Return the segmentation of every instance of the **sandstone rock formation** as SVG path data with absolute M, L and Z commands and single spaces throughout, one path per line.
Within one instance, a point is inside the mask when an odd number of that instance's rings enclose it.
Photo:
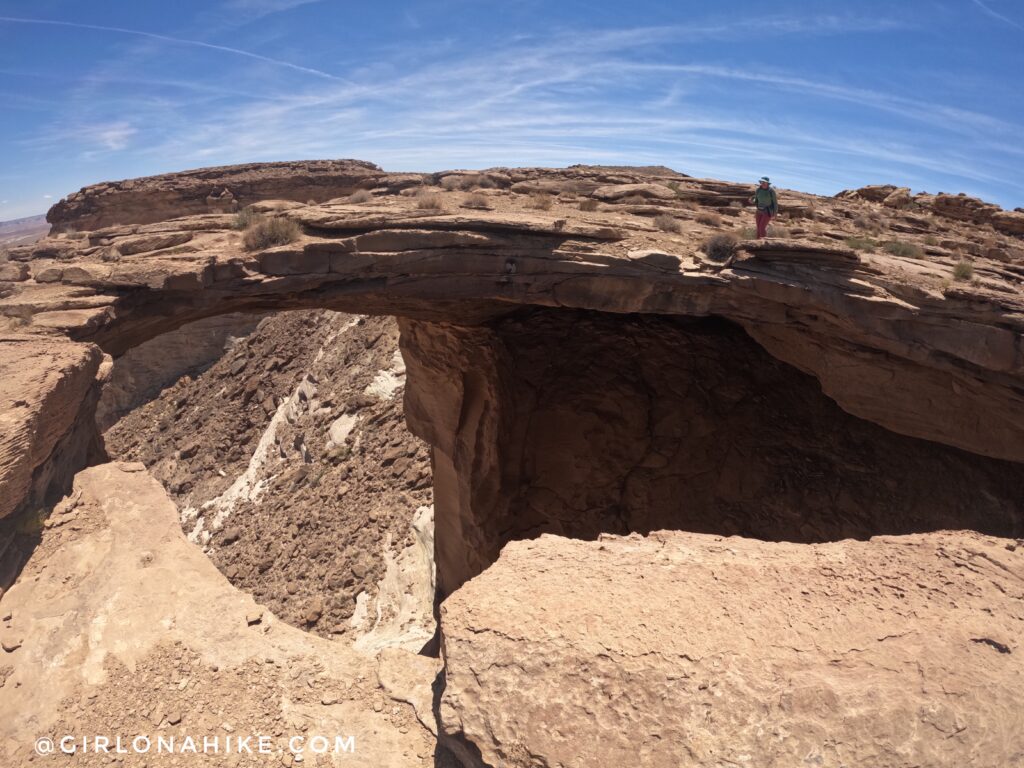
M 1024 542 L 993 539 L 969 533 L 944 533 L 817 545 L 774 544 L 677 532 L 659 532 L 647 538 L 606 536 L 593 543 L 548 536 L 509 544 L 496 564 L 448 599 L 442 609 L 446 686 L 439 711 L 443 735 L 468 766 L 619 766 L 836 765 L 900 768 L 961 765 L 1024 766 L 1021 726 L 1024 707 Z
M 112 455 L 143 461 L 188 513 L 189 532 L 232 579 L 295 624 L 345 636 L 373 654 L 396 639 L 412 642 L 431 589 L 411 589 L 403 574 L 423 568 L 433 545 L 448 677 L 442 730 L 465 764 L 569 765 L 787 764 L 794 753 L 810 764 L 1015 764 L 1024 753 L 1013 716 L 1019 709 L 1020 537 L 1024 529 L 1024 253 L 1018 215 L 965 196 L 917 195 L 893 186 L 824 198 L 782 190 L 783 212 L 766 242 L 749 240 L 745 185 L 688 177 L 663 168 L 496 169 L 436 174 L 388 174 L 367 163 L 325 162 L 210 169 L 90 187 L 54 208 L 50 238 L 11 250 L 0 276 L 1 345 L 0 548 L 10 527 L 37 524 L 77 470 L 102 459 L 91 412 L 103 383 L 129 350 L 190 323 L 238 312 L 305 311 L 268 320 L 204 374 L 182 379 L 106 433 Z M 79 584 L 156 617 L 142 533 L 117 534 L 116 505 L 142 503 L 174 511 L 139 465 L 102 466 L 79 475 L 79 488 L 56 512 L 9 596 L 32 617 L 24 645 L 95 671 L 76 643 L 93 642 L 77 626 L 50 648 L 45 632 L 55 582 L 77 601 Z M 394 711 L 382 745 L 427 760 L 414 720 L 431 733 L 431 664 L 386 651 L 375 658 L 383 692 L 413 709 Z M 259 655 L 263 648 L 209 623 L 252 602 L 204 578 L 192 590 L 214 606 L 175 635 L 180 646 L 129 660 L 153 680 L 161 663 L 202 678 L 209 636 Z M 63 532 L 117 545 L 133 589 L 118 599 L 99 573 L 81 571 L 97 544 L 72 564 L 61 561 Z M 303 700 L 302 689 L 230 657 L 230 668 L 274 699 Z M 431 544 L 426 453 L 398 428 L 400 392 L 409 427 L 431 447 L 435 525 Z M 285 234 L 272 245 L 240 231 L 261 216 Z M 0 674 L 16 686 L 38 674 L 45 657 L 35 651 L 21 669 Z M 159 523 L 160 545 L 185 559 L 201 556 Z M 303 666 L 325 640 L 304 634 L 297 669 Z M 314 508 L 345 534 L 329 541 L 315 523 Z M 87 599 L 76 615 L 95 623 L 101 604 Z M 378 721 L 359 707 L 344 711 L 371 730 Z M 606 538 L 610 534 L 651 533 L 648 540 Z M 736 534 L 776 542 L 716 538 L 710 534 Z M 666 526 L 709 534 L 658 534 Z M 229 526 L 241 510 L 251 526 Z
M 34 335 L 5 334 L 0 337 L 0 423 L 3 437 L 0 441 L 0 518 L 35 504 L 54 503 L 77 469 L 96 458 L 98 446 L 92 421 L 99 390 L 96 379 L 102 359 L 101 351 L 93 345 L 69 343 L 60 339 Z
M 104 735 L 125 737 L 125 748 L 136 734 L 151 738 L 153 753 L 79 754 L 72 758 L 80 765 L 109 765 L 113 757 L 124 766 L 179 766 L 214 760 L 223 765 L 293 764 L 288 741 L 296 735 L 311 747 L 300 764 L 406 768 L 435 765 L 433 736 L 413 707 L 400 702 L 430 682 L 431 672 L 396 650 L 373 665 L 345 644 L 331 642 L 286 625 L 250 597 L 232 588 L 207 558 L 182 535 L 174 505 L 141 464 L 119 463 L 95 466 L 79 474 L 73 493 L 56 508 L 21 578 L 3 598 L 0 631 L 0 764 L 14 768 L 68 757 L 39 758 L 32 753 L 36 738 L 78 737 Z M 220 738 L 221 755 L 155 754 L 157 736 L 182 738 Z M 226 755 L 224 738 L 259 735 L 270 738 L 272 754 Z M 322 755 L 312 753 L 314 735 L 353 737 L 354 752 Z M 395 698 L 381 690 L 380 674 Z
M 365 186 L 374 186 L 386 177 L 374 164 L 354 160 L 264 163 L 208 168 L 147 178 L 97 184 L 83 189 L 59 201 L 46 215 L 53 232 L 94 230 L 118 224 L 147 223 L 194 214 L 234 212 L 251 203 L 271 199 L 320 202 L 349 194 Z
M 446 593 L 491 561 L 508 535 L 497 523 L 502 511 L 480 503 L 494 495 L 502 468 L 501 449 L 478 430 L 516 394 L 494 336 L 509 314 L 531 306 L 610 313 L 724 318 L 741 327 L 773 356 L 817 378 L 824 392 L 844 410 L 897 433 L 1020 464 L 1024 457 L 1024 355 L 1022 349 L 1024 254 L 1020 241 L 934 211 L 898 212 L 859 198 L 833 200 L 783 191 L 785 203 L 814 219 L 792 219 L 786 238 L 746 244 L 724 263 L 702 252 L 704 239 L 726 228 L 741 233 L 744 222 L 735 206 L 746 187 L 659 171 L 579 167 L 566 170 L 502 169 L 479 173 L 490 210 L 465 209 L 466 192 L 446 188 L 443 175 L 389 175 L 361 165 L 348 168 L 370 199 L 338 199 L 315 206 L 286 201 L 257 202 L 254 210 L 298 222 L 303 233 L 290 244 L 245 251 L 234 215 L 205 213 L 146 224 L 130 223 L 53 237 L 10 253 L 13 262 L 29 265 L 30 278 L 5 285 L 0 310 L 20 332 L 93 343 L 115 357 L 154 336 L 200 318 L 232 312 L 312 307 L 403 316 L 404 337 L 431 352 L 421 361 L 412 342 L 405 344 L 409 367 L 408 413 L 413 429 L 433 446 L 440 491 L 436 500 L 440 581 Z M 118 194 L 145 200 L 182 184 L 183 194 L 207 196 L 226 187 L 236 171 L 214 170 L 121 183 Z M 579 210 L 589 190 L 656 185 L 661 195 L 640 206 L 606 191 L 597 211 Z M 77 214 L 62 207 L 63 226 L 86 227 L 102 193 L 87 191 Z M 537 210 L 533 196 L 512 190 L 525 182 L 564 190 L 547 210 Z M 869 212 L 889 241 L 863 239 L 858 222 Z M 118 205 L 125 221 L 146 220 L 155 206 Z M 675 217 L 680 232 L 665 232 L 651 224 L 654 214 Z M 971 254 L 973 279 L 956 280 L 952 268 Z M 1020 508 L 1007 512 L 1010 534 L 1019 526 Z M 719 220 L 701 215 L 704 207 L 720 212 Z M 1012 488 L 1018 470 L 1004 472 Z
M 734 325 L 721 322 L 541 309 L 469 329 L 403 320 L 403 347 L 410 374 L 407 402 L 408 423 L 434 446 L 434 484 L 439 506 L 437 529 L 441 587 L 444 595 L 489 565 L 508 541 L 548 533 L 590 540 L 603 532 L 622 533 L 672 529 L 804 542 L 965 527 L 1001 536 L 1023 535 L 1024 466 L 987 459 L 933 443 L 903 437 L 847 414 L 822 394 L 818 382 L 773 358 Z

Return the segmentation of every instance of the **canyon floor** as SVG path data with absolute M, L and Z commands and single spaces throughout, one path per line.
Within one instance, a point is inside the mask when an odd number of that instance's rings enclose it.
M 864 187 L 827 198 L 781 189 L 782 213 L 765 241 L 752 240 L 748 187 L 654 168 L 499 169 L 394 175 L 355 160 L 222 167 L 87 187 L 51 209 L 49 237 L 9 248 L 0 261 L 0 745 L 3 765 L 119 765 L 614 766 L 1024 766 L 1024 216 L 963 195 L 918 194 L 893 186 Z M 267 754 L 87 751 L 81 736 L 267 739 Z M 78 736 L 76 756 L 37 754 L 36 739 Z

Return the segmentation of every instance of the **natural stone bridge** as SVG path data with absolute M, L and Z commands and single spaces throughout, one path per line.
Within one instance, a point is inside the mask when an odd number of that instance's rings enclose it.
M 909 483 L 902 517 L 863 510 L 868 505 L 838 496 L 806 503 L 819 511 L 813 519 L 739 524 L 738 531 L 766 538 L 817 540 L 963 526 L 1001 535 L 1021 534 L 1024 491 L 1024 258 L 1018 245 L 991 246 L 992 231 L 948 215 L 948 201 L 930 211 L 890 210 L 860 198 L 829 199 L 782 193 L 793 225 L 788 237 L 744 244 L 728 262 L 712 260 L 699 249 L 706 238 L 739 213 L 747 188 L 654 169 L 504 169 L 478 174 L 388 174 L 367 163 L 341 161 L 213 169 L 88 188 L 50 211 L 55 233 L 36 245 L 14 249 L 0 271 L 2 398 L 0 402 L 0 517 L 64 491 L 71 475 L 102 453 L 90 416 L 107 354 L 115 357 L 141 342 L 200 318 L 231 312 L 322 307 L 351 313 L 399 315 L 408 374 L 406 408 L 409 425 L 434 448 L 439 577 L 445 594 L 489 565 L 507 540 L 546 531 L 582 536 L 660 528 L 714 530 L 724 496 L 680 481 L 684 466 L 728 466 L 728 449 L 747 429 L 777 429 L 739 407 L 761 397 L 804 433 L 871 444 L 871 462 L 847 470 L 894 484 Z M 266 215 L 297 221 L 302 235 L 291 244 L 246 252 L 233 212 L 249 204 Z M 912 254 L 855 251 L 845 245 L 858 215 L 883 209 L 890 234 L 920 244 Z M 702 360 L 717 361 L 717 385 L 701 395 L 689 385 Z M 973 283 L 947 278 L 962 253 L 976 253 Z M 459 180 L 483 185 L 484 205 L 458 190 Z M 763 484 L 733 499 L 750 502 L 768 492 Z M 416 194 L 431 184 L 441 184 L 437 202 Z M 668 215 L 679 223 L 665 229 L 655 217 Z M 817 379 L 818 388 L 777 360 Z M 366 201 L 348 199 L 358 189 L 370 193 Z M 703 442 L 722 449 L 701 454 Z

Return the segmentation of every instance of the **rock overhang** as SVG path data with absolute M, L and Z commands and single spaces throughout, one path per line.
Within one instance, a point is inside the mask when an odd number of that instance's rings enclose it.
M 74 230 L 10 252 L 11 262 L 26 266 L 1 286 L 0 312 L 23 333 L 96 345 L 116 356 L 144 340 L 193 320 L 227 312 L 318 307 L 466 325 L 485 323 L 526 306 L 607 312 L 722 317 L 738 324 L 773 355 L 818 378 L 825 392 L 846 410 L 901 434 L 935 441 L 994 458 L 1024 462 L 1024 295 L 1024 250 L 1003 243 L 1004 259 L 975 258 L 976 281 L 959 285 L 947 279 L 957 252 L 931 244 L 925 214 L 890 213 L 893 227 L 922 241 L 910 256 L 857 250 L 843 242 L 864 205 L 885 208 L 879 203 L 784 193 L 798 225 L 806 214 L 819 223 L 763 242 L 742 242 L 732 259 L 717 262 L 701 251 L 705 239 L 730 225 L 745 186 L 675 175 L 664 169 L 502 169 L 459 176 L 478 180 L 485 210 L 439 175 L 388 174 L 369 164 L 329 161 L 316 173 L 301 164 L 214 169 L 88 188 L 54 208 L 55 225 Z M 246 251 L 232 209 L 248 200 L 259 214 L 296 221 L 302 233 L 292 244 Z M 934 228 L 969 252 L 980 238 L 956 220 L 936 219 Z M 302 198 L 317 181 L 323 194 L 366 190 L 369 200 Z M 660 229 L 654 215 L 673 217 L 678 231 Z M 578 199 L 603 199 L 597 211 L 581 210 Z M 413 193 L 439 183 L 431 202 Z M 719 220 L 701 218 L 702 207 L 716 210 Z M 97 227 L 116 210 L 123 221 Z

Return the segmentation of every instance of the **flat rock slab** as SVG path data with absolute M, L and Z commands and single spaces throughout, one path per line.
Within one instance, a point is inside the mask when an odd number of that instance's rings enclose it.
M 516 766 L 787 766 L 1022 766 L 1024 755 L 1024 544 L 963 531 L 812 545 L 779 543 L 660 531 L 648 537 L 606 537 L 589 542 L 549 536 L 508 544 L 497 563 L 458 590 L 441 607 L 447 682 L 440 709 L 442 731 L 467 765 Z
M 825 246 L 808 241 L 769 239 L 744 243 L 741 249 L 754 258 L 773 261 L 789 261 L 819 263 L 828 263 L 851 266 L 858 264 L 860 260 L 859 255 L 852 248 Z

